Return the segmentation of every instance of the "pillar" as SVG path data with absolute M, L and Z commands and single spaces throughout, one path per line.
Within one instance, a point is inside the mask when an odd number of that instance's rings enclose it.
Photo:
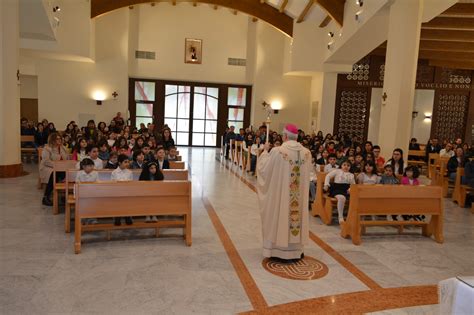
M 336 101 L 337 79 L 337 73 L 324 72 L 323 76 L 322 85 L 322 92 L 321 103 L 319 108 L 318 123 L 318 130 L 322 131 L 325 136 L 328 132 L 329 133 L 333 134 L 335 113 Z
M 17 72 L 19 68 L 19 0 L 9 0 L 7 1 L 0 1 L 0 177 L 15 177 L 21 175 L 22 169 L 20 150 L 20 110 L 19 87 L 17 79 Z
M 378 142 L 382 150 L 382 155 L 387 158 L 391 157 L 392 149 L 401 148 L 404 152 L 404 158 L 407 159 L 409 142 L 411 133 L 412 115 L 415 89 L 420 33 L 424 0 L 397 0 L 391 6 L 389 16 L 389 26 L 383 92 Z

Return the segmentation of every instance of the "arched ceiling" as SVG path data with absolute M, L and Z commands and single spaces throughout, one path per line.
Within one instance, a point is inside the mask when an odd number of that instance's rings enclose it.
M 91 19 L 111 11 L 124 7 L 130 7 L 140 4 L 149 4 L 154 5 L 161 2 L 167 2 L 175 5 L 179 2 L 188 2 L 195 6 L 199 3 L 203 3 L 211 5 L 215 8 L 221 6 L 250 15 L 257 19 L 265 21 L 289 36 L 293 36 L 293 23 L 295 19 L 298 24 L 305 21 L 314 22 L 321 27 L 325 27 L 332 19 L 342 27 L 345 0 L 91 0 Z

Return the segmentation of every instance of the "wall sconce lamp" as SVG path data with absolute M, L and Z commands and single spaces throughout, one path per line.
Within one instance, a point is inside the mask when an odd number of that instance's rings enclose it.
M 356 5 L 360 6 L 361 7 L 362 7 L 364 3 L 363 0 L 356 0 Z
M 54 8 L 53 6 L 53 12 L 55 13 L 56 12 L 60 12 L 61 10 L 59 6 L 55 6 Z
M 328 32 L 328 36 L 332 38 L 333 36 L 334 38 L 334 33 L 332 32 Z
M 412 118 L 415 119 L 418 115 L 418 111 L 413 111 L 412 114 Z
M 355 16 L 355 20 L 359 22 L 363 21 L 362 20 L 361 14 L 363 13 L 363 10 L 358 10 L 360 11 L 356 12 Z
M 334 47 L 332 45 L 334 44 L 334 40 L 331 40 L 327 45 L 327 49 L 330 50 Z
M 95 91 L 93 94 L 93 98 L 96 102 L 97 105 L 102 105 L 102 101 L 106 100 L 105 99 L 105 93 L 102 91 Z
M 279 101 L 275 100 L 271 102 L 271 105 L 270 105 L 273 110 L 274 114 L 278 114 L 280 112 L 278 111 L 282 109 L 282 103 Z
M 424 120 L 426 122 L 430 122 L 432 119 L 432 114 L 430 113 L 425 113 Z

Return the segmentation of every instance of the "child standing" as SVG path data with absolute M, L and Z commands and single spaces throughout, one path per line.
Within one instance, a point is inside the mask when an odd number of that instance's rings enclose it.
M 345 203 L 349 194 L 350 190 L 350 185 L 355 183 L 354 175 L 349 172 L 351 166 L 348 161 L 344 161 L 341 165 L 341 168 L 333 170 L 326 176 L 324 184 L 324 191 L 329 191 L 329 196 L 337 198 L 337 206 L 339 224 L 340 223 L 344 222 L 343 212 Z M 333 180 L 333 183 L 330 181 Z
M 127 155 L 121 153 L 118 157 L 118 168 L 111 172 L 111 180 L 114 181 L 132 181 L 133 179 L 133 175 L 131 171 L 129 170 L 129 166 L 130 162 Z M 132 217 L 125 217 L 125 221 L 127 225 L 129 225 L 133 224 L 133 222 Z M 114 224 L 118 226 L 121 225 L 121 217 L 118 217 L 113 220 L 115 220 Z
M 164 180 L 164 177 L 158 166 L 156 162 L 152 161 L 153 162 L 148 162 L 143 168 L 139 178 L 140 181 L 160 181 Z M 158 220 L 156 216 L 146 216 L 145 222 L 157 222 Z
M 97 182 L 98 180 L 98 174 L 95 170 L 94 171 L 95 167 L 94 161 L 93 161 L 89 158 L 84 158 L 80 163 L 80 171 L 78 172 L 77 173 L 75 181 L 77 183 L 93 182 Z M 97 219 L 93 218 L 94 219 L 85 219 L 84 223 L 87 224 L 96 224 L 98 223 Z

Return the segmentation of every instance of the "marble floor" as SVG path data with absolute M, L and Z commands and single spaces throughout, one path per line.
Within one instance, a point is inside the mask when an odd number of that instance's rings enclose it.
M 304 253 L 322 262 L 330 269 L 327 275 L 319 279 L 309 281 L 293 280 L 277 277 L 262 268 L 261 243 L 261 226 L 253 178 L 242 173 L 237 167 L 216 160 L 217 150 L 197 148 L 179 148 L 188 164 L 193 184 L 193 246 L 187 248 L 181 239 L 175 237 L 153 238 L 153 231 L 113 231 L 111 241 L 106 241 L 105 233 L 97 232 L 86 235 L 81 254 L 74 255 L 73 234 L 64 234 L 64 214 L 53 216 L 51 208 L 40 205 L 42 191 L 36 189 L 37 164 L 24 165 L 30 175 L 12 179 L 0 179 L 0 314 L 224 314 L 247 313 L 336 313 L 431 314 L 437 312 L 437 282 L 458 275 L 474 275 L 474 216 L 466 209 L 459 208 L 447 198 L 445 212 L 445 243 L 440 244 L 421 236 L 415 228 L 407 235 L 395 235 L 390 229 L 377 230 L 377 234 L 364 237 L 361 246 L 354 246 L 351 241 L 340 237 L 338 225 L 324 226 L 318 218 L 310 217 L 311 239 Z M 178 233 L 169 228 L 161 234 Z

